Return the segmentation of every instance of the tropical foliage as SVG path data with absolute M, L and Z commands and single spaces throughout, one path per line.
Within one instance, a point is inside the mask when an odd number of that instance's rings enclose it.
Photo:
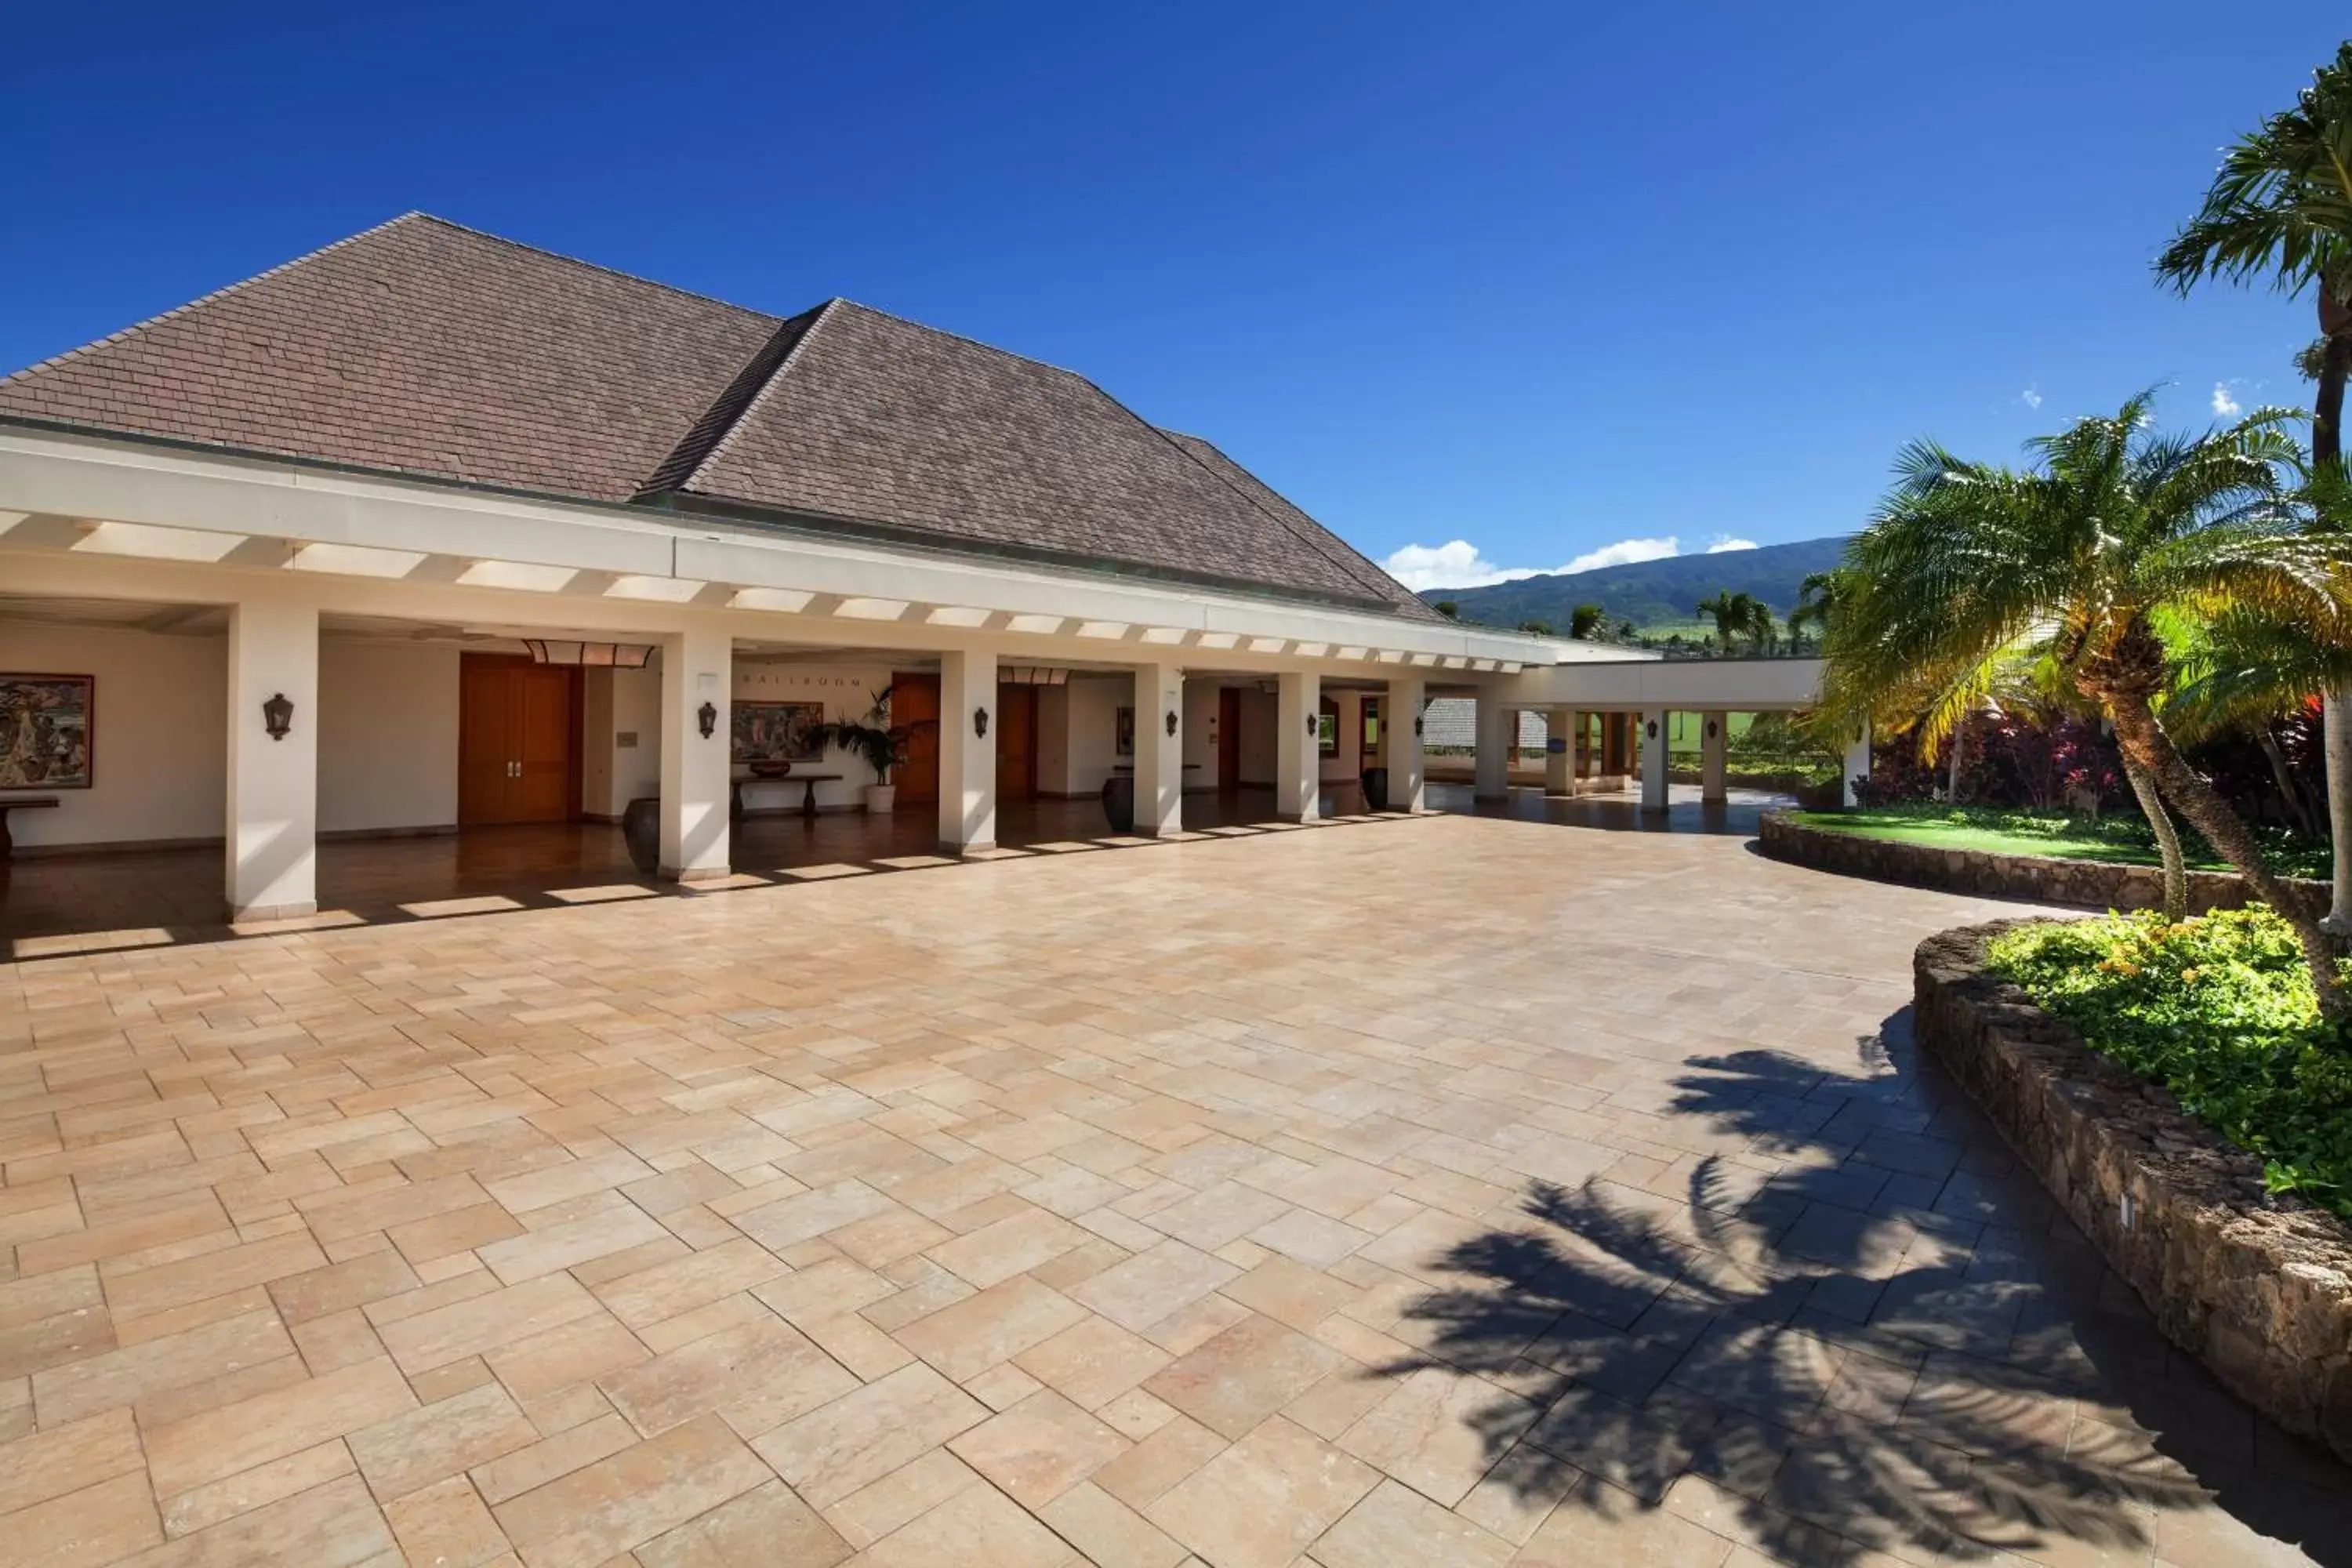
M 2074 1024 L 2094 1048 L 2171 1090 L 2182 1106 L 2263 1162 L 2271 1190 L 2297 1192 L 2352 1219 L 2352 1058 L 2337 1048 L 2338 1027 L 2321 1014 L 2296 931 L 2274 914 L 2258 908 L 2171 922 L 2152 912 L 2022 927 L 1996 937 L 1989 952 L 1994 971 L 2021 986 L 2040 1005 Z
M 2137 771 L 2153 805 L 2177 809 L 2299 934 L 2321 1006 L 2336 1014 L 2347 1005 L 2329 942 L 2300 891 L 2275 875 L 2244 821 L 2184 759 L 2158 710 L 2180 676 L 2175 649 L 2186 630 L 2234 616 L 2345 638 L 2344 574 L 2352 564 L 2352 538 L 2308 527 L 2290 487 L 2300 456 L 2283 411 L 2266 410 L 2205 435 L 2161 435 L 2153 428 L 2151 395 L 2138 395 L 2110 416 L 2089 417 L 2029 445 L 2032 462 L 2021 469 L 1962 458 L 1928 441 L 1906 447 L 1880 511 L 1849 548 L 1840 601 L 1825 638 L 1824 721 L 1916 722 L 1930 756 L 2021 662 L 2044 662 L 2053 689 L 2110 724 L 2127 771 Z
M 1746 592 L 1720 591 L 1696 605 L 1696 613 L 1713 620 L 1724 652 L 1731 652 L 1737 642 L 1744 640 L 1754 652 L 1768 652 L 1776 637 L 1776 622 L 1769 605 Z

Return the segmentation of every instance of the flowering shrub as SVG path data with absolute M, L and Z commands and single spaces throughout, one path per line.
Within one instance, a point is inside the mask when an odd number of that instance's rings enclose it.
M 1991 970 L 2022 987 L 2044 1009 L 2074 1025 L 2093 1048 L 2170 1090 L 2184 1109 L 2262 1161 L 2272 1192 L 2296 1192 L 2352 1219 L 2352 1043 L 2321 1019 L 2297 941 L 2287 923 L 2262 906 L 2169 923 L 2153 911 L 2021 927 L 1994 938 L 1989 952 Z

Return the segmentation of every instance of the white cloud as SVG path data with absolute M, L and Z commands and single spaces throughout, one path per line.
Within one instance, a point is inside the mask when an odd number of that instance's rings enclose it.
M 1415 592 L 1444 588 L 1467 588 L 1516 581 L 1533 576 L 1579 573 L 1603 567 L 1671 558 L 1685 552 L 1677 535 L 1621 540 L 1583 553 L 1559 566 L 1506 569 L 1486 559 L 1476 546 L 1460 538 L 1436 547 L 1411 543 L 1391 553 L 1382 563 L 1391 575 Z M 1759 548 L 1755 541 L 1719 534 L 1700 547 L 1707 554 Z
M 1434 548 L 1411 543 L 1391 553 L 1383 563 L 1390 574 L 1413 592 L 1444 587 L 1473 587 L 1510 581 L 1536 574 L 1536 569 L 1503 570 L 1485 559 L 1472 543 L 1457 539 Z
M 2210 405 L 2213 415 L 2221 417 L 2235 417 L 2242 412 L 2242 405 L 2230 391 L 2232 382 L 2216 382 L 2211 395 Z
M 2038 410 L 2042 405 L 2043 398 L 2037 386 L 2030 385 L 2019 395 L 2019 400 L 2031 409 Z
M 1634 538 L 1620 541 L 1578 556 L 1566 564 L 1551 570 L 1558 573 L 1577 573 L 1600 567 L 1643 562 L 1671 557 L 1680 553 L 1678 540 L 1672 536 L 1653 538 Z

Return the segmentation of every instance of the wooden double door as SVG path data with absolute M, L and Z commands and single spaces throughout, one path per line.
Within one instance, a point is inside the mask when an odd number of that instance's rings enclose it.
M 931 673 L 900 672 L 892 680 L 892 722 L 910 729 L 907 761 L 895 771 L 898 809 L 934 806 L 939 799 L 939 724 L 942 722 L 940 677 Z M 992 716 L 991 734 L 996 749 L 998 798 L 1028 799 L 1036 794 L 1038 750 L 1037 688 L 1000 684 Z
M 579 757 L 583 689 L 578 668 L 536 664 L 527 658 L 467 653 L 461 657 L 459 784 L 458 814 L 462 826 L 571 820 L 580 806 Z

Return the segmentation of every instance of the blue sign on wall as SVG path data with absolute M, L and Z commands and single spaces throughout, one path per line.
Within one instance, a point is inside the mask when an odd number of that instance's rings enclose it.
M 1561 754 L 1568 751 L 1568 741 L 1566 737 L 1553 736 L 1547 739 L 1546 750 L 1549 754 Z

